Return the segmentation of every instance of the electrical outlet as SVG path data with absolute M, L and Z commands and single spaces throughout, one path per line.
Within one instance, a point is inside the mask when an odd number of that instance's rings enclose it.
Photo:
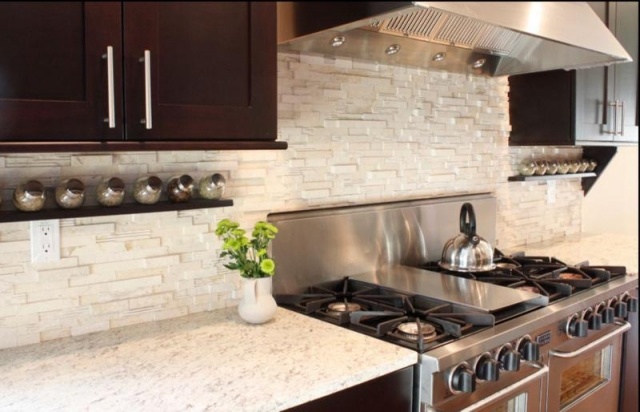
M 556 202 L 556 181 L 552 180 L 548 180 L 547 183 L 546 199 L 548 205 L 557 203 Z
M 42 220 L 38 221 L 31 221 L 31 263 L 44 262 L 52 262 L 60 260 L 60 237 L 59 220 Z

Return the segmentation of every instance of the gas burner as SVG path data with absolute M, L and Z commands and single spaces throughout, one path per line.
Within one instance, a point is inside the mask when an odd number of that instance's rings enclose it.
M 521 267 L 519 264 L 511 262 L 498 262 L 494 265 L 496 265 L 496 268 L 501 269 L 512 270 Z
M 398 325 L 396 328 L 398 334 L 409 339 L 418 340 L 419 336 L 422 336 L 425 342 L 429 342 L 435 339 L 437 336 L 436 328 L 429 324 L 418 321 L 413 322 L 404 322 Z
M 533 293 L 543 294 L 543 293 L 539 287 L 529 285 L 525 285 L 523 286 L 518 286 L 514 289 L 521 290 Z
M 529 265 L 548 265 L 569 266 L 555 257 L 541 256 L 528 256 L 513 256 L 512 259 L 518 263 L 524 266 Z
M 363 307 L 359 304 L 350 302 L 335 302 L 328 305 L 326 311 L 329 314 L 338 314 L 348 312 L 360 311 Z

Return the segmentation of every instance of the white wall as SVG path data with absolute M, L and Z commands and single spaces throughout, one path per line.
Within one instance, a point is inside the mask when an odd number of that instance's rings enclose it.
M 218 257 L 220 244 L 213 231 L 218 220 L 230 216 L 248 228 L 271 212 L 369 202 L 399 200 L 476 192 L 495 192 L 497 199 L 497 246 L 515 246 L 579 233 L 582 193 L 579 179 L 558 181 L 554 196 L 549 196 L 547 183 L 507 183 L 523 156 L 579 155 L 575 149 L 510 148 L 506 78 L 492 79 L 362 63 L 341 59 L 280 54 L 278 58 L 278 138 L 289 143 L 287 151 L 211 151 L 104 153 L 0 154 L 0 190 L 5 203 L 16 184 L 34 177 L 50 187 L 63 177 L 77 177 L 92 187 L 103 177 L 120 176 L 130 185 L 139 174 L 158 174 L 163 180 L 176 173 L 189 173 L 195 178 L 218 171 L 227 177 L 227 195 L 235 204 L 226 208 L 61 220 L 61 261 L 53 264 L 30 264 L 29 222 L 0 224 L 0 348 L 22 345 L 236 305 L 239 298 L 240 276 L 224 268 Z
M 633 235 L 637 235 L 639 230 L 638 221 L 638 181 L 639 167 L 637 146 L 619 147 L 617 152 L 605 170 L 588 193 L 582 203 L 582 233 L 617 233 Z

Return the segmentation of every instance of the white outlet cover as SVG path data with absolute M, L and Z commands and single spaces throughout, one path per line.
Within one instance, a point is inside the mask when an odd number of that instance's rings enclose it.
M 60 235 L 59 220 L 41 220 L 30 222 L 31 246 L 31 263 L 52 262 L 60 261 Z
M 556 181 L 550 179 L 547 183 L 546 200 L 548 205 L 552 204 L 556 204 Z

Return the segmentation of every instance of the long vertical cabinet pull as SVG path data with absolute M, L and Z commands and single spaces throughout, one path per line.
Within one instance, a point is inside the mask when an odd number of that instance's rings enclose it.
M 145 129 L 152 129 L 152 110 L 151 103 L 152 105 L 151 97 L 151 59 L 149 50 L 144 50 L 144 57 L 140 58 L 140 62 L 144 62 L 144 68 L 145 90 L 145 118 L 141 119 L 141 123 L 145 124 Z
M 612 110 L 613 120 L 612 125 L 614 126 L 609 126 L 608 129 L 607 133 L 615 136 L 619 133 L 617 128 L 618 122 L 618 101 L 616 100 L 617 101 L 612 101 L 607 105 L 614 110 Z M 608 121 L 607 124 L 611 124 Z
M 103 59 L 106 59 L 107 63 L 107 77 L 108 111 L 108 117 L 103 120 L 107 123 L 109 128 L 116 128 L 115 111 L 115 98 L 114 73 L 113 46 L 108 46 L 106 54 L 102 55 Z
M 624 125 L 625 127 L 624 118 L 624 101 L 618 101 L 616 108 L 617 111 L 617 107 L 620 107 L 621 111 L 621 117 L 620 115 L 621 120 L 620 125 L 621 126 L 619 135 L 622 136 L 624 136 Z

